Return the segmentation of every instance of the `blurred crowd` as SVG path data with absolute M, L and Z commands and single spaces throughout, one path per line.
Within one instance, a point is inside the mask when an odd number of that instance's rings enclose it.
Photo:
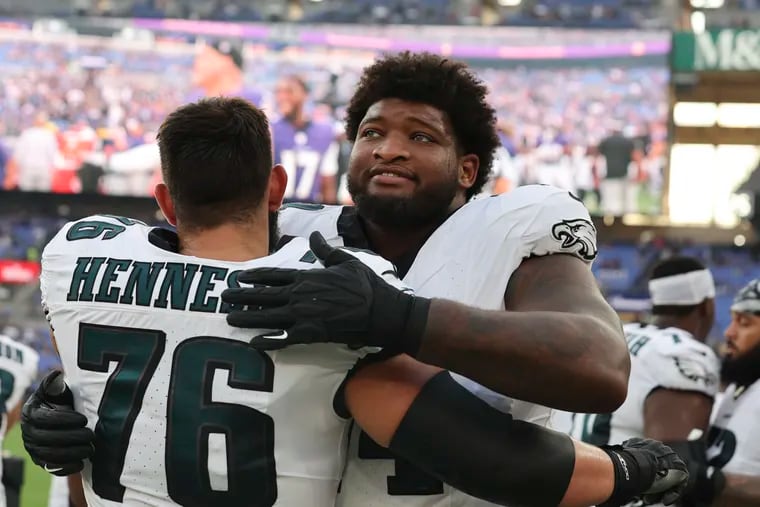
M 291 199 L 348 203 L 344 175 L 349 145 L 342 133 L 342 114 L 361 70 L 373 57 L 372 53 L 320 48 L 242 48 L 225 40 L 194 47 L 185 43 L 151 48 L 118 47 L 110 42 L 81 38 L 62 42 L 0 41 L 0 119 L 0 181 L 5 189 L 66 193 L 92 192 L 126 195 L 149 195 L 158 175 L 159 161 L 154 132 L 167 113 L 179 105 L 206 95 L 241 95 L 262 107 L 271 116 L 278 160 L 292 171 Z M 517 185 L 532 183 L 554 184 L 579 194 L 593 212 L 618 215 L 629 212 L 658 213 L 665 156 L 668 76 L 665 67 L 630 67 L 547 68 L 476 68 L 491 90 L 491 100 L 498 112 L 502 140 L 489 192 L 502 192 Z

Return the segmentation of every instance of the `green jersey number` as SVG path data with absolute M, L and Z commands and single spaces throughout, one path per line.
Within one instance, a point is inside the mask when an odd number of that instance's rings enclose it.
M 15 384 L 15 376 L 11 373 L 5 370 L 0 369 L 0 413 L 5 413 L 14 407 L 7 407 L 7 401 L 12 396 Z
M 233 506 L 271 507 L 278 498 L 274 457 L 274 423 L 271 417 L 249 407 L 212 401 L 212 386 L 215 370 L 222 369 L 229 371 L 229 387 L 254 391 L 273 392 L 274 367 L 270 358 L 243 343 L 222 338 L 201 336 L 184 340 L 175 349 L 169 383 L 165 453 L 167 487 L 171 499 L 184 506 L 226 505 Z M 140 412 L 145 394 L 165 350 L 166 334 L 160 331 L 86 324 L 80 324 L 78 366 L 84 370 L 107 373 L 111 362 L 117 363 L 106 384 L 98 411 L 98 422 L 95 428 L 95 453 L 92 459 L 92 479 L 94 492 L 106 500 L 122 502 L 125 490 L 120 481 L 134 424 Z M 212 483 L 208 467 L 210 434 L 222 434 L 226 443 L 227 484 Z

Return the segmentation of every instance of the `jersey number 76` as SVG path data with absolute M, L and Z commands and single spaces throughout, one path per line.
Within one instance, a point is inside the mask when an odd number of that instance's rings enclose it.
M 274 423 L 271 417 L 247 406 L 212 401 L 212 387 L 215 370 L 229 371 L 229 386 L 236 389 L 272 392 L 274 367 L 270 358 L 240 342 L 217 337 L 200 336 L 183 340 L 174 351 L 165 414 L 155 414 L 166 419 L 166 434 L 140 435 L 144 441 L 159 441 L 165 438 L 165 463 L 168 494 L 174 502 L 184 506 L 206 506 L 210 505 L 271 507 L 278 497 L 274 456 Z M 165 350 L 166 336 L 163 331 L 84 324 L 79 328 L 78 367 L 84 370 L 107 373 L 111 362 L 117 363 L 106 384 L 98 411 L 98 421 L 95 428 L 95 453 L 92 459 L 92 486 L 96 494 L 111 501 L 122 502 L 125 490 L 120 481 L 135 421 L 142 407 L 147 388 Z M 226 448 L 226 463 L 216 463 L 214 473 L 210 472 L 209 446 Z M 147 450 L 155 452 L 159 445 Z

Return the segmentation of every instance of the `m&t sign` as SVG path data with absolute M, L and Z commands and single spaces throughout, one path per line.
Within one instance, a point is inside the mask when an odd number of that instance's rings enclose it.
M 728 71 L 760 71 L 760 30 L 740 29 L 718 29 L 696 34 L 692 32 L 677 32 L 673 34 L 670 59 L 673 72 Z

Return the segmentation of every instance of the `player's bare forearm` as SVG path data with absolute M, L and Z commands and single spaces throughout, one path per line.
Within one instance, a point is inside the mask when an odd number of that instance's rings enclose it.
M 579 259 L 565 255 L 526 259 L 514 273 L 505 296 L 506 312 L 480 310 L 446 300 L 433 300 L 424 337 L 417 359 L 454 371 L 498 392 L 520 399 L 574 412 L 609 412 L 617 408 L 626 398 L 630 359 L 618 317 L 601 296 L 590 271 Z
M 83 489 L 82 478 L 81 473 L 73 474 L 67 477 L 69 492 L 69 498 L 70 504 L 74 507 L 87 507 L 87 503 Z
M 726 473 L 726 486 L 718 499 L 713 503 L 713 507 L 755 507 L 760 505 L 760 477 L 732 474 Z
M 578 507 L 598 504 L 609 498 L 614 489 L 614 473 L 611 459 L 600 449 L 570 440 L 567 436 L 513 419 L 508 415 L 497 411 L 475 397 L 437 368 L 419 363 L 407 356 L 399 355 L 380 363 L 375 363 L 361 369 L 346 383 L 345 398 L 348 407 L 356 422 L 380 445 L 392 448 L 414 463 L 452 485 L 469 493 L 502 505 L 507 498 L 520 505 L 559 505 L 563 507 Z M 535 491 L 537 480 L 543 481 L 541 494 Z M 502 491 L 498 484 L 512 484 Z M 546 494 L 554 500 L 547 504 Z M 435 450 L 425 448 L 429 443 Z M 400 433 L 411 432 L 405 437 Z

